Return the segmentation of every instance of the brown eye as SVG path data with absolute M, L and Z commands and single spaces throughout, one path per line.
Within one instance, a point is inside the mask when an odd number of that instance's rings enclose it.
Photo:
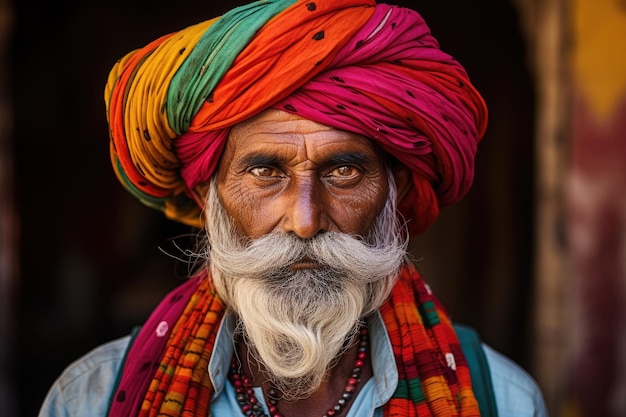
M 278 171 L 272 168 L 263 166 L 259 166 L 261 167 L 256 167 L 252 168 L 249 172 L 253 175 L 257 177 L 267 178 L 279 176 L 280 175 Z
M 335 168 L 330 174 L 331 176 L 343 178 L 349 177 L 353 177 L 357 175 L 358 175 L 359 171 L 355 168 L 351 166 L 340 166 L 342 167 Z
M 343 165 L 333 168 L 326 176 L 326 180 L 328 184 L 333 186 L 342 188 L 354 186 L 359 183 L 363 176 L 363 172 L 358 168 L 353 166 L 347 165 Z

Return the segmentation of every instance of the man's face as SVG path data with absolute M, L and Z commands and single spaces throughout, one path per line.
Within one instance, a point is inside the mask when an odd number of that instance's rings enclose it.
M 340 232 L 356 236 L 366 237 L 376 218 L 384 207 L 388 191 L 388 180 L 381 152 L 372 141 L 360 135 L 339 130 L 271 108 L 255 118 L 234 127 L 227 142 L 217 174 L 217 191 L 226 211 L 242 234 L 253 239 L 274 232 L 291 232 L 305 239 L 326 231 Z
M 382 153 L 365 137 L 331 128 L 278 110 L 268 110 L 232 129 L 215 178 L 210 183 L 205 207 L 208 263 L 216 290 L 222 299 L 237 315 L 246 341 L 267 371 L 267 376 L 287 399 L 306 398 L 319 387 L 330 367 L 356 334 L 363 318 L 378 308 L 388 296 L 406 253 L 406 245 L 396 213 L 396 181 L 388 176 Z

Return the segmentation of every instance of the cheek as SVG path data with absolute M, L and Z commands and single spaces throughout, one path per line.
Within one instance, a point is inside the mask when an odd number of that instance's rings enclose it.
M 377 218 L 382 211 L 385 205 L 388 193 L 387 178 L 378 178 L 374 181 L 371 181 L 348 199 L 343 200 L 336 211 L 335 220 L 340 230 L 345 233 L 357 234 L 361 236 L 366 236 L 373 226 Z
M 236 181 L 219 181 L 217 189 L 218 191 L 218 195 L 228 216 L 232 219 L 239 230 L 243 232 L 243 226 L 249 222 L 250 213 L 249 212 L 250 200 L 246 197 L 246 193 L 242 191 L 241 183 Z
M 272 204 L 262 203 L 260 199 L 252 193 L 245 187 L 244 181 L 232 181 L 218 182 L 218 194 L 226 212 L 233 220 L 236 227 L 244 236 L 255 238 L 259 237 L 270 232 L 275 222 L 275 213 L 273 213 Z

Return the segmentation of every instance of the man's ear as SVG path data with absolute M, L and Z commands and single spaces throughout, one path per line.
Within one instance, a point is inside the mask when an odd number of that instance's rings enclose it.
M 395 163 L 391 169 L 394 180 L 396 185 L 397 193 L 397 204 L 402 200 L 409 190 L 412 184 L 412 173 L 408 167 L 401 163 Z

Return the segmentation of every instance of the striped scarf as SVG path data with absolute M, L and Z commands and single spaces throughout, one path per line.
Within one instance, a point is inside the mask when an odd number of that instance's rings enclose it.
M 208 372 L 208 365 L 225 307 L 216 295 L 210 278 L 199 274 L 168 294 L 151 315 L 128 352 L 119 383 L 110 408 L 109 417 L 134 416 L 208 416 L 213 389 Z M 392 398 L 384 407 L 384 417 L 439 416 L 479 416 L 480 412 L 472 389 L 469 368 L 447 313 L 412 265 L 405 265 L 389 299 L 380 309 L 392 345 L 399 376 L 398 386 Z

